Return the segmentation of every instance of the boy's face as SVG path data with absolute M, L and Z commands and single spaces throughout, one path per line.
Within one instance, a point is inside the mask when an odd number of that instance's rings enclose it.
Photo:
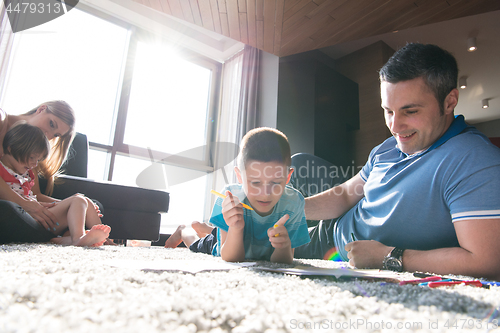
M 279 162 L 262 162 L 251 160 L 246 163 L 245 170 L 241 170 L 236 167 L 235 170 L 238 180 L 242 185 L 245 193 L 252 207 L 259 215 L 264 216 L 271 214 L 274 207 L 280 199 L 287 184 L 294 170 Z
M 28 161 L 24 162 L 17 161 L 12 155 L 8 154 L 4 154 L 2 158 L 2 162 L 7 166 L 17 173 L 22 175 L 23 174 L 27 171 L 37 166 L 39 161 L 43 158 L 43 155 L 34 153 L 29 156 Z

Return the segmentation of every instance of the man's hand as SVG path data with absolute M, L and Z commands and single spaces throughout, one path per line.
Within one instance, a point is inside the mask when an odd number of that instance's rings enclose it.
M 274 248 L 281 248 L 290 247 L 291 243 L 287 229 L 284 225 L 289 218 L 289 214 L 286 214 L 280 218 L 273 227 L 268 229 L 269 240 Z
M 357 268 L 369 268 L 382 269 L 383 265 L 384 257 L 391 252 L 393 248 L 385 245 L 377 241 L 371 240 L 362 240 L 360 241 L 356 241 L 346 244 L 345 248 L 350 265 Z
M 226 197 L 222 203 L 222 211 L 223 217 L 225 221 L 229 228 L 233 228 L 239 230 L 243 230 L 245 225 L 243 211 L 243 207 L 237 197 L 234 197 L 230 191 L 226 191 Z

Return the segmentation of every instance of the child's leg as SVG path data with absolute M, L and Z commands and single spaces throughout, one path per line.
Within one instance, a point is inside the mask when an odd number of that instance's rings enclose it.
M 165 244 L 165 248 L 176 248 L 183 241 L 187 248 L 193 243 L 200 238 L 197 234 L 195 230 L 184 225 L 180 225 L 172 235 L 166 240 Z
M 64 245 L 86 246 L 97 247 L 104 245 L 107 241 L 107 239 L 88 245 L 74 244 L 70 235 L 67 236 L 57 237 L 50 240 L 50 242 L 57 244 Z M 99 233 L 105 233 L 109 234 L 111 227 L 101 224 L 93 226 L 90 230 L 85 231 L 86 234 L 90 233 L 89 237 L 99 237 Z M 81 240 L 91 244 L 92 238 L 88 238 Z
M 97 211 L 95 203 L 89 198 L 82 196 L 87 202 L 88 204 L 86 215 L 85 227 L 90 229 L 91 227 L 95 225 L 102 224 L 102 222 L 99 215 L 99 212 Z
M 88 208 L 88 203 L 84 197 L 76 195 L 57 203 L 55 206 L 49 209 L 56 215 L 60 224 L 56 230 L 57 231 L 61 232 L 68 226 L 70 233 L 69 239 L 65 237 L 52 239 L 54 243 L 81 246 L 88 246 L 97 245 L 105 240 L 109 235 L 110 227 L 105 225 L 93 226 L 89 232 L 85 233 L 85 225 L 86 215 Z
M 196 232 L 198 236 L 198 237 L 202 238 L 211 233 L 214 227 L 210 226 L 207 224 L 203 222 L 193 221 L 191 225 L 192 227 Z
M 211 233 L 202 238 L 200 238 L 193 242 L 189 247 L 190 250 L 194 252 L 209 254 L 212 254 L 214 248 L 217 244 L 217 228 L 213 228 Z
M 99 207 L 89 198 L 82 195 L 87 201 L 88 203 L 88 207 L 86 217 L 85 225 L 86 229 L 88 229 L 94 226 L 98 225 L 102 225 L 102 223 L 101 219 L 102 215 L 100 211 L 99 212 Z M 106 239 L 103 244 L 108 245 L 116 245 L 112 239 Z

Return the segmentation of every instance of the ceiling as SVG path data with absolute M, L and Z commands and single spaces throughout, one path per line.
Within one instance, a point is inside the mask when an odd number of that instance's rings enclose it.
M 460 90 L 459 101 L 454 114 L 463 114 L 469 123 L 478 123 L 496 119 L 500 119 L 500 10 L 491 12 L 403 30 L 396 33 L 388 33 L 323 48 L 320 50 L 335 59 L 339 58 L 373 43 L 382 40 L 393 49 L 397 50 L 408 42 L 417 42 L 435 44 L 451 52 L 457 60 L 459 67 L 459 77 L 467 76 L 467 89 Z M 478 49 L 474 52 L 467 52 L 467 40 L 471 36 L 476 36 L 477 45 Z M 489 99 L 489 108 L 483 109 L 480 102 L 484 99 Z
M 380 34 L 395 31 L 500 9 L 500 0 L 133 0 L 133 1 L 188 22 L 258 48 L 281 57 Z
M 250 45 L 280 57 L 318 49 L 335 59 L 382 39 L 395 50 L 409 42 L 419 42 L 436 44 L 452 52 L 459 62 L 460 74 L 468 77 L 468 88 L 460 91 L 460 101 L 456 113 L 464 114 L 471 124 L 500 118 L 500 13 L 500 0 L 133 0 L 137 8 L 141 7 L 184 23 L 208 32 Z M 468 36 L 477 37 L 478 51 L 470 53 L 465 51 Z M 482 110 L 480 103 L 482 99 L 489 99 L 490 108 Z

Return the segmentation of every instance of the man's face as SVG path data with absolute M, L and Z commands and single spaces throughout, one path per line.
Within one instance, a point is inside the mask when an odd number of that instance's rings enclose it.
M 383 81 L 381 84 L 381 93 L 382 107 L 384 110 L 386 124 L 392 134 L 397 139 L 398 148 L 405 153 L 409 155 L 422 151 L 428 148 L 445 133 L 454 118 L 453 111 L 458 101 L 458 90 L 454 89 L 446 98 L 444 108 L 444 114 L 441 114 L 440 107 L 435 96 L 427 86 L 422 78 L 418 78 L 400 82 L 394 84 Z
M 248 161 L 244 171 L 240 171 L 237 167 L 236 170 L 238 180 L 242 185 L 245 193 L 252 207 L 259 215 L 264 216 L 268 215 L 272 212 L 274 207 L 280 199 L 293 171 L 284 164 L 276 162 L 268 162 Z

